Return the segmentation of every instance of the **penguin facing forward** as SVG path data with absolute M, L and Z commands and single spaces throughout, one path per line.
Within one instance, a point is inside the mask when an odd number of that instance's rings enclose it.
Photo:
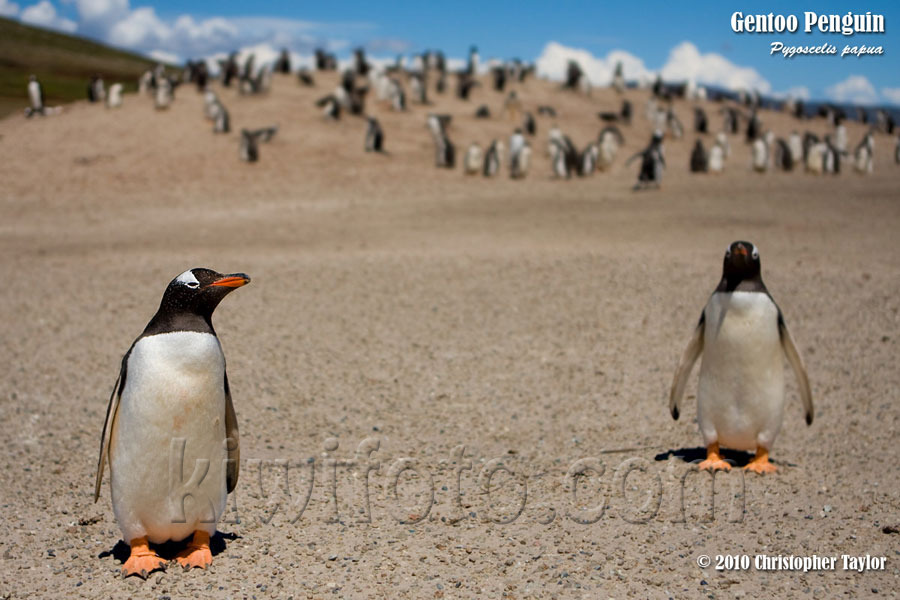
M 212 312 L 227 294 L 251 281 L 244 273 L 224 275 L 206 268 L 193 268 L 169 282 L 157 312 L 123 357 L 119 376 L 112 393 L 103 430 L 95 487 L 95 503 L 99 497 L 103 471 L 109 461 L 112 502 L 117 522 L 132 551 L 122 569 L 123 574 L 144 576 L 166 564 L 147 544 L 182 540 L 193 535 L 192 540 L 176 559 L 184 568 L 206 568 L 213 561 L 208 541 L 225 509 L 227 495 L 236 488 L 239 466 L 238 426 L 230 393 L 223 352 L 211 322 Z
M 27 89 L 31 106 L 29 114 L 44 114 L 44 97 L 42 87 L 35 75 L 30 75 Z
M 726 250 L 721 281 L 708 301 L 675 373 L 670 395 L 670 412 L 676 421 L 680 414 L 679 404 L 694 364 L 702 354 L 698 391 L 698 422 L 708 456 L 698 468 L 715 470 L 732 468 L 719 456 L 720 445 L 741 450 L 755 450 L 755 456 L 745 468 L 760 474 L 774 472 L 777 468 L 767 458 L 782 425 L 784 402 L 784 379 L 782 355 L 786 356 L 797 378 L 807 424 L 813 422 L 813 400 L 805 367 L 779 307 L 769 293 L 761 278 L 759 252 L 753 243 L 735 240 Z
M 483 153 L 480 146 L 476 143 L 471 143 L 465 154 L 463 163 L 464 165 L 464 173 L 467 175 L 475 175 L 481 170 L 483 162 Z

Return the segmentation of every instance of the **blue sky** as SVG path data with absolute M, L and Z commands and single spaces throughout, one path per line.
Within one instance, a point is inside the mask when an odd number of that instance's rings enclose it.
M 146 53 L 175 56 L 181 59 L 264 43 L 279 47 L 286 45 L 303 55 L 315 44 L 325 44 L 342 56 L 359 44 L 384 57 L 441 47 L 448 56 L 463 58 L 470 44 L 478 45 L 482 58 L 520 58 L 532 61 L 544 56 L 545 73 L 552 75 L 567 52 L 584 51 L 596 58 L 595 78 L 606 77 L 610 51 L 621 50 L 641 61 L 634 69 L 677 76 L 689 73 L 710 83 L 737 82 L 760 86 L 775 94 L 792 90 L 800 96 L 900 104 L 900 63 L 893 54 L 900 51 L 900 36 L 891 29 L 900 13 L 898 2 L 815 2 L 795 3 L 663 2 L 469 2 L 435 3 L 422 1 L 381 3 L 349 0 L 338 2 L 301 2 L 282 0 L 252 4 L 231 0 L 187 2 L 159 0 L 0 0 L 0 14 L 81 34 Z M 822 13 L 872 12 L 885 15 L 885 34 L 803 34 L 803 11 Z M 746 13 L 797 14 L 802 30 L 793 34 L 735 34 L 730 27 L 731 14 L 738 9 Z M 847 45 L 882 45 L 886 54 L 861 58 L 832 56 L 784 58 L 768 55 L 771 41 L 792 45 L 814 45 L 829 42 L 840 51 Z M 546 56 L 551 41 L 556 55 Z

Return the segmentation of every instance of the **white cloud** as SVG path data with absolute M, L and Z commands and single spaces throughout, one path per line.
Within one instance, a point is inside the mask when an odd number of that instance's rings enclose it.
M 112 43 L 120 46 L 136 48 L 165 45 L 168 41 L 172 33 L 171 29 L 156 16 L 155 11 L 152 7 L 142 7 L 134 10 L 125 18 L 113 25 L 109 31 L 108 40 Z
M 721 86 L 733 90 L 754 90 L 767 95 L 771 90 L 771 84 L 753 68 L 738 66 L 719 54 L 713 53 L 702 54 L 692 42 L 683 41 L 671 50 L 666 63 L 660 71 L 664 80 L 692 80 L 699 83 Z
M 779 99 L 788 99 L 801 100 L 805 101 L 811 99 L 811 93 L 808 87 L 804 86 L 794 86 L 784 91 L 776 92 L 772 92 L 772 97 Z
M 556 81 L 564 79 L 569 60 L 574 60 L 579 64 L 593 85 L 606 85 L 611 82 L 615 69 L 616 64 L 621 61 L 626 79 L 631 80 L 646 80 L 651 77 L 651 73 L 645 66 L 641 59 L 623 50 L 613 50 L 604 57 L 596 57 L 586 50 L 564 46 L 556 42 L 548 42 L 535 63 L 538 76 L 543 77 Z
M 73 21 L 59 16 L 56 11 L 54 5 L 47 0 L 42 0 L 38 3 L 28 7 L 23 10 L 20 18 L 24 22 L 34 25 L 69 32 L 74 32 L 77 28 L 77 24 Z
M 180 64 L 182 61 L 176 54 L 159 49 L 155 49 L 146 54 L 153 59 L 163 63 L 174 64 Z
M 884 98 L 889 102 L 895 105 L 900 105 L 900 88 L 882 88 L 881 93 Z
M 9 17 L 13 17 L 17 15 L 19 11 L 19 5 L 15 3 L 11 2 L 7 0 L 0 0 L 0 16 Z
M 101 23 L 110 24 L 127 16 L 130 10 L 129 0 L 74 0 L 77 10 L 82 21 L 89 23 Z
M 865 76 L 853 75 L 825 89 L 825 93 L 831 99 L 838 102 L 843 102 L 859 104 L 875 104 L 878 100 L 878 94 L 874 87 Z

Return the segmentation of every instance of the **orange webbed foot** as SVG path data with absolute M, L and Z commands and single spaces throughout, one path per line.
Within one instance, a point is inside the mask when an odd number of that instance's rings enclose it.
M 712 443 L 707 448 L 707 458 L 698 465 L 698 469 L 715 471 L 720 470 L 731 470 L 731 465 L 723 459 L 721 457 L 719 453 L 719 447 L 718 443 Z
M 752 460 L 744 468 L 745 470 L 752 471 L 761 474 L 772 473 L 776 472 L 777 467 L 768 460 L 768 450 L 758 446 L 756 454 Z
M 136 575 L 144 579 L 153 571 L 165 569 L 166 562 L 150 549 L 146 537 L 142 538 L 137 538 L 131 541 L 131 552 L 129 557 L 122 567 L 122 573 L 124 577 Z
M 177 554 L 176 559 L 181 566 L 186 570 L 197 567 L 198 568 L 206 569 L 212 562 L 212 554 L 209 545 L 210 537 L 208 533 L 201 531 L 196 531 L 193 536 L 192 540 L 185 549 Z

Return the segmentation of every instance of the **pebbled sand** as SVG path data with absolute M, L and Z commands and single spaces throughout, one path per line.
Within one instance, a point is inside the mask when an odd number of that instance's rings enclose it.
M 280 125 L 255 166 L 238 162 L 237 134 L 214 136 L 193 88 L 180 88 L 171 111 L 155 112 L 150 99 L 127 96 L 122 110 L 76 104 L 57 117 L 29 121 L 16 116 L 0 121 L 0 303 L 4 324 L 0 341 L 0 597 L 422 598 L 781 597 L 897 596 L 900 564 L 897 389 L 900 191 L 891 138 L 876 136 L 876 174 L 831 177 L 749 172 L 749 148 L 734 136 L 732 156 L 722 176 L 692 176 L 686 169 L 694 136 L 665 141 L 669 166 L 661 192 L 632 193 L 637 165 L 622 161 L 648 141 L 643 92 L 631 91 L 636 123 L 623 129 L 628 143 L 610 173 L 563 182 L 550 179 L 545 136 L 553 119 L 539 119 L 532 171 L 524 182 L 435 169 L 424 115 L 429 109 L 454 114 L 450 134 L 461 158 L 469 142 L 509 136 L 513 124 L 500 116 L 503 97 L 484 84 L 468 103 L 432 94 L 437 104 L 397 114 L 369 102 L 385 131 L 389 157 L 363 153 L 364 122 L 357 118 L 325 123 L 311 104 L 337 81 L 319 74 L 315 90 L 278 76 L 268 97 L 250 98 L 221 90 L 235 128 Z M 155 311 L 166 282 L 194 265 L 250 273 L 254 282 L 222 303 L 214 320 L 227 357 L 242 439 L 242 472 L 211 570 L 184 573 L 172 566 L 146 581 L 118 578 L 124 547 L 110 505 L 107 473 L 100 502 L 91 501 L 102 420 L 121 356 Z M 816 401 L 816 422 L 807 429 L 790 371 L 785 423 L 772 455 L 780 470 L 773 476 L 717 475 L 714 518 L 710 520 L 710 476 L 689 474 L 699 444 L 693 375 L 678 423 L 667 414 L 667 395 L 673 371 L 709 293 L 719 279 L 723 249 L 736 238 L 754 241 L 761 250 L 764 277 L 804 354 Z M 696 566 L 699 555 L 886 555 L 884 572 L 814 572 L 719 571 Z M 519 92 L 527 109 L 546 103 L 556 105 L 562 129 L 582 148 L 601 128 L 593 113 L 619 107 L 614 92 L 596 89 L 590 99 L 558 91 L 552 84 L 529 80 Z M 372 523 L 362 523 L 361 475 L 343 465 L 336 468 L 337 520 L 328 459 L 349 460 L 365 438 L 379 440 L 381 471 L 369 473 Z M 605 471 L 582 480 L 574 502 L 565 475 L 578 459 Z M 595 524 L 576 524 L 572 510 L 594 507 L 605 494 L 608 506 Z M 785 116 L 763 112 L 763 123 L 784 137 L 796 124 Z M 473 469 L 461 471 L 461 501 L 457 505 L 455 448 L 462 444 Z M 311 458 L 316 469 L 309 504 L 297 520 L 309 483 Z M 496 114 L 489 122 L 472 117 L 481 102 Z M 675 110 L 690 128 L 690 104 L 682 101 Z M 852 145 L 859 141 L 862 126 L 848 125 Z M 824 134 L 824 121 L 801 125 Z M 432 477 L 435 505 L 426 513 Z M 286 463 L 291 496 L 284 496 Z

